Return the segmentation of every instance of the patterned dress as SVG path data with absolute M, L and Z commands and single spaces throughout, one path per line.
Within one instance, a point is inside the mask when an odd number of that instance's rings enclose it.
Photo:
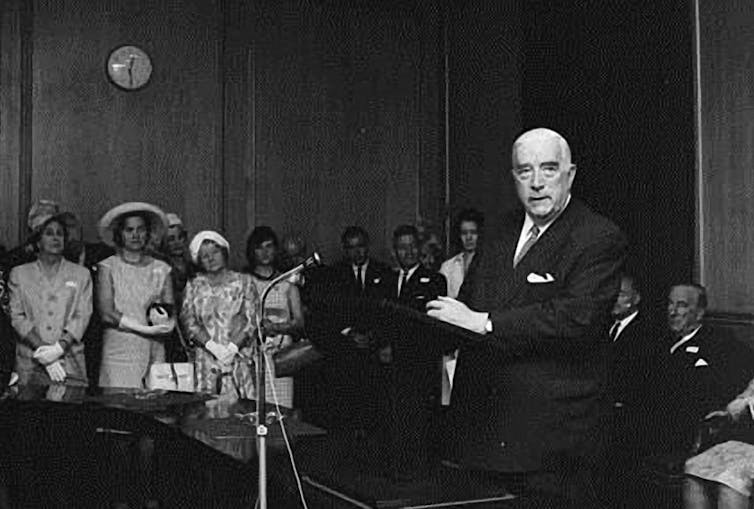
M 293 377 L 276 377 L 275 373 L 273 356 L 277 352 L 293 343 L 293 338 L 289 335 L 279 334 L 265 338 L 265 353 L 266 363 L 269 369 L 266 374 L 265 383 L 265 397 L 267 401 L 272 403 L 276 399 L 281 406 L 292 408 L 293 404 Z M 291 289 L 292 283 L 288 281 L 281 281 L 271 290 L 266 299 L 265 306 L 265 317 L 273 323 L 287 322 L 293 318 L 288 296 Z M 251 277 L 260 297 L 271 280 L 260 277 L 253 273 Z
M 714 446 L 700 454 L 691 458 L 686 462 L 685 469 L 687 474 L 703 479 L 720 483 L 725 485 L 748 497 L 752 496 L 752 487 L 754 483 L 754 444 L 731 440 Z M 754 418 L 754 379 L 745 391 L 736 398 L 746 400 L 752 421 Z
M 165 347 L 160 340 L 113 327 L 104 329 L 99 385 L 103 387 L 140 388 L 151 364 L 157 362 L 165 362 Z M 157 302 L 164 302 L 162 295 L 166 280 L 170 275 L 170 267 L 165 262 L 153 259 L 145 266 L 134 265 L 126 262 L 118 255 L 113 255 L 100 262 L 99 266 L 109 269 L 112 279 L 114 307 L 117 311 L 145 325 L 147 324 L 147 310 L 150 304 Z
M 200 274 L 188 282 L 185 288 L 181 313 L 181 320 L 188 339 L 200 344 L 209 339 L 226 346 L 232 337 L 241 333 L 252 339 L 256 325 L 256 311 L 258 300 L 257 292 L 248 275 L 228 270 L 225 280 L 219 284 L 212 284 L 205 274 Z M 246 340 L 246 344 L 238 349 L 247 359 L 237 356 L 230 365 L 222 365 L 210 352 L 203 348 L 197 348 L 194 362 L 196 388 L 198 392 L 217 394 L 237 393 L 238 397 L 250 399 L 255 398 L 254 385 L 254 365 L 249 359 L 253 359 L 253 341 Z
M 55 344 L 66 330 L 73 339 L 73 343 L 61 359 L 67 375 L 67 385 L 88 385 L 85 362 L 83 336 L 92 314 L 92 281 L 88 270 L 62 258 L 57 272 L 53 278 L 49 279 L 43 274 L 40 262 L 36 261 L 18 266 L 11 270 L 9 279 L 11 324 L 21 337 L 26 337 L 34 327 L 45 344 Z M 33 351 L 27 344 L 19 342 L 16 346 L 16 368 L 21 384 L 30 382 L 49 383 L 50 379 L 42 365 L 32 359 Z

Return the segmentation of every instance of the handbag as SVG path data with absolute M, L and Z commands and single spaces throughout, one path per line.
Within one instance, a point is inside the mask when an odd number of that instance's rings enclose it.
M 153 363 L 150 367 L 146 382 L 147 389 L 152 390 L 158 389 L 183 392 L 195 392 L 195 385 L 194 366 L 193 362 L 176 362 L 172 363 L 165 362 L 161 363 Z M 182 347 L 186 353 L 188 359 L 190 359 L 189 350 L 182 333 L 179 325 L 177 323 L 175 329 Z
M 150 367 L 146 385 L 149 390 L 161 389 L 166 390 L 184 392 L 195 392 L 194 377 L 194 367 L 193 363 L 187 362 L 178 362 L 176 363 L 154 363 Z
M 281 350 L 273 354 L 273 359 L 276 377 L 284 377 L 291 376 L 301 369 L 314 363 L 324 357 L 308 339 L 302 339 Z

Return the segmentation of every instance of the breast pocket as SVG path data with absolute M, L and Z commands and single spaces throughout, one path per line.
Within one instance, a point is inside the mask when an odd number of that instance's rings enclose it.
M 556 280 L 552 281 L 546 282 L 537 282 L 535 283 L 527 282 L 527 295 L 530 301 L 539 302 L 550 300 L 556 296 L 561 288 L 560 283 Z

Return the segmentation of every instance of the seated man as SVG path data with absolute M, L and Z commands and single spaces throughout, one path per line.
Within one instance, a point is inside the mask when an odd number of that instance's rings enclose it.
M 9 318 L 4 310 L 0 308 L 0 398 L 8 386 L 14 365 L 15 357 L 15 336 L 12 329 Z M 3 292 L 4 283 L 0 280 L 0 293 Z M 3 295 L 0 295 L 1 300 Z
M 663 345 L 654 379 L 655 394 L 654 407 L 647 423 L 648 437 L 658 452 L 683 454 L 689 452 L 694 442 L 700 422 L 709 412 L 723 407 L 746 387 L 747 383 L 754 377 L 754 352 L 727 334 L 702 323 L 707 305 L 706 288 L 693 284 L 684 284 L 671 287 L 668 300 L 668 339 Z

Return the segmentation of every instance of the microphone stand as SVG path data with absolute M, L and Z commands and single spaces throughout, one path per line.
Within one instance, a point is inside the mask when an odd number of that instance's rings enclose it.
M 257 398 L 256 405 L 256 428 L 258 452 L 258 475 L 259 509 L 267 509 L 267 475 L 266 438 L 268 431 L 266 424 L 266 391 L 265 387 L 266 371 L 266 361 L 263 349 L 265 340 L 261 325 L 265 312 L 265 301 L 272 288 L 280 282 L 308 268 L 319 265 L 321 261 L 319 254 L 315 252 L 300 264 L 276 277 L 265 287 L 260 298 L 260 310 L 257 316 L 257 328 L 256 385 Z

